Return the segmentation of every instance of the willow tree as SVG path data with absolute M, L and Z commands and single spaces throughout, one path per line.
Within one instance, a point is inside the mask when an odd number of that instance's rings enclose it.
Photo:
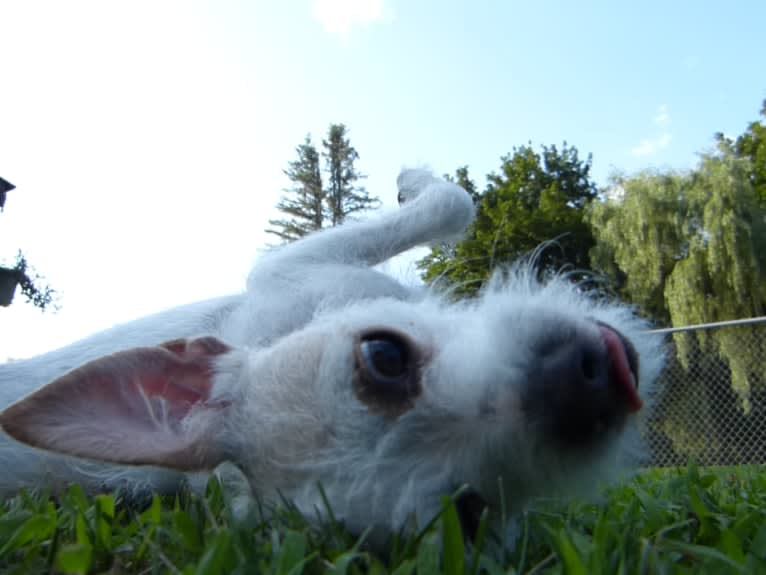
M 736 157 L 729 145 L 721 144 L 715 152 L 703 154 L 697 168 L 687 173 L 665 173 L 647 172 L 614 181 L 612 198 L 592 205 L 589 219 L 598 245 L 591 253 L 594 266 L 613 276 L 624 296 L 659 321 L 678 326 L 752 317 L 766 314 L 766 211 L 759 203 L 750 180 L 750 167 L 747 160 Z M 737 342 L 742 331 L 719 330 L 714 332 L 698 331 L 695 337 L 701 346 L 717 353 L 726 359 L 731 369 L 735 389 L 746 399 L 749 387 L 747 373 L 756 365 L 755 358 L 747 358 Z M 679 334 L 676 343 L 685 358 L 690 349 L 689 338 Z
M 634 302 L 647 315 L 654 317 L 661 324 L 679 326 L 761 316 L 766 312 L 766 211 L 753 190 L 749 160 L 737 156 L 730 144 L 720 141 L 718 150 L 702 155 L 699 164 L 689 172 L 646 172 L 614 180 L 607 198 L 590 206 L 589 218 L 597 244 L 591 253 L 593 265 L 613 278 L 624 299 Z M 751 392 L 766 384 L 766 371 L 762 363 L 766 344 L 755 326 L 735 329 L 699 330 L 673 334 L 678 361 L 688 374 L 688 381 L 667 393 L 665 401 L 675 401 L 674 412 L 688 412 L 684 419 L 663 421 L 664 431 L 678 448 L 694 451 L 692 445 L 711 450 L 719 436 L 711 429 L 720 403 L 732 390 L 737 396 L 743 417 L 749 412 Z M 722 389 L 719 382 L 697 379 L 695 374 L 722 368 L 730 373 L 731 389 Z

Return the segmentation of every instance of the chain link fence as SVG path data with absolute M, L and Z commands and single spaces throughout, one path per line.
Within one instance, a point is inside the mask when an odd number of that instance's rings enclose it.
M 658 383 L 655 407 L 644 424 L 644 433 L 650 447 L 651 460 L 647 463 L 653 466 L 684 466 L 693 460 L 700 465 L 766 464 L 766 317 L 712 324 L 656 330 L 668 334 L 669 363 Z

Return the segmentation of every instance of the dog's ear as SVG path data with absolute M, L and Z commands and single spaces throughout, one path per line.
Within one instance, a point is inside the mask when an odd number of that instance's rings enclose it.
M 215 359 L 231 349 L 212 336 L 190 340 L 175 340 L 159 346 L 130 349 L 94 360 L 66 374 L 12 405 L 0 414 L 0 425 L 5 432 L 16 439 L 36 447 L 77 456 L 124 464 L 150 464 L 186 470 L 212 468 L 223 460 L 223 456 L 215 438 L 229 404 L 212 401 L 210 396 Z

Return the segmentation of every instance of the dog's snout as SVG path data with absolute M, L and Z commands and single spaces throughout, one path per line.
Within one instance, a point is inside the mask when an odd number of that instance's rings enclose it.
M 595 379 L 599 376 L 599 372 L 603 362 L 599 355 L 598 351 L 591 349 L 583 349 L 581 355 L 579 358 L 580 375 L 582 376 L 584 382 L 589 382 Z
M 541 424 L 554 441 L 570 446 L 594 444 L 614 431 L 620 431 L 630 413 L 640 410 L 641 400 L 637 390 L 638 360 L 634 349 L 627 339 L 608 325 L 597 323 L 587 329 L 561 330 L 541 341 L 534 349 L 535 356 L 523 400 L 525 411 L 531 422 Z
M 609 360 L 607 350 L 598 338 L 590 337 L 579 337 L 569 341 L 561 342 L 548 354 L 540 358 L 541 364 L 541 373 L 547 385 L 559 385 L 561 394 L 583 397 L 589 394 L 604 392 L 608 389 L 608 372 Z

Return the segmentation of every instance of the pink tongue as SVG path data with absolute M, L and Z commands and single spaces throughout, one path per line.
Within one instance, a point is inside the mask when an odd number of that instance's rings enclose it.
M 631 371 L 624 346 L 619 336 L 612 330 L 604 326 L 600 326 L 601 335 L 606 345 L 609 359 L 610 380 L 614 382 L 622 390 L 630 412 L 637 412 L 642 408 L 643 402 L 638 393 L 634 377 Z

